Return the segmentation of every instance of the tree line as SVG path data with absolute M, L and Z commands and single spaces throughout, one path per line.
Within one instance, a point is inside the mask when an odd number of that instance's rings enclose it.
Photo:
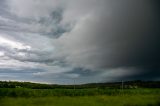
M 22 88 L 39 89 L 51 89 L 60 88 L 73 89 L 77 88 L 75 89 L 91 88 L 114 88 L 121 89 L 122 87 L 122 83 L 121 81 L 117 82 L 113 82 L 99 83 L 94 83 L 74 85 L 66 85 L 50 84 L 44 84 L 38 83 L 26 82 L 10 81 L 0 81 L 0 88 Z M 137 80 L 135 81 L 127 81 L 123 82 L 123 86 L 124 90 L 126 88 L 160 88 L 160 81 L 145 81 Z

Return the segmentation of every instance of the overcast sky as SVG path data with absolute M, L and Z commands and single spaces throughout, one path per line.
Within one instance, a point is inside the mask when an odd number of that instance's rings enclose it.
M 66 84 L 73 83 L 73 79 L 75 79 L 77 83 L 104 82 L 109 81 L 132 80 L 160 80 L 160 4 L 159 0 L 0 0 L 0 80 L 28 81 L 46 83 L 51 83 Z

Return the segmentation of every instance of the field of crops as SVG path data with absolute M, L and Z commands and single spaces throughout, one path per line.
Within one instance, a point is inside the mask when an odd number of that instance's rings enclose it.
M 156 88 L 152 89 L 147 88 L 129 89 L 124 89 L 123 91 L 120 89 L 98 89 L 94 88 L 86 89 L 37 89 L 17 88 L 0 88 L 0 106 L 83 106 L 132 106 L 160 106 L 160 89 Z

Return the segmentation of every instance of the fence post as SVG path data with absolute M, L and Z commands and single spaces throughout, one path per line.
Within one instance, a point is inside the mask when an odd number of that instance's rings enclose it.
M 75 78 L 74 80 L 74 91 L 75 89 Z
M 73 87 L 74 91 L 73 96 L 75 96 L 75 88 L 76 90 L 75 83 L 75 78 L 74 81 Z

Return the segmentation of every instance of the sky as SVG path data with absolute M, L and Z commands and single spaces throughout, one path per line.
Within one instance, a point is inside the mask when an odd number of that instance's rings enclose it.
M 105 82 L 126 80 L 160 80 L 160 9 L 160 4 L 159 0 L 44 0 L 0 0 L 0 80 L 7 81 L 25 81 L 58 84 L 70 84 L 74 81 L 78 84 L 82 83 Z

